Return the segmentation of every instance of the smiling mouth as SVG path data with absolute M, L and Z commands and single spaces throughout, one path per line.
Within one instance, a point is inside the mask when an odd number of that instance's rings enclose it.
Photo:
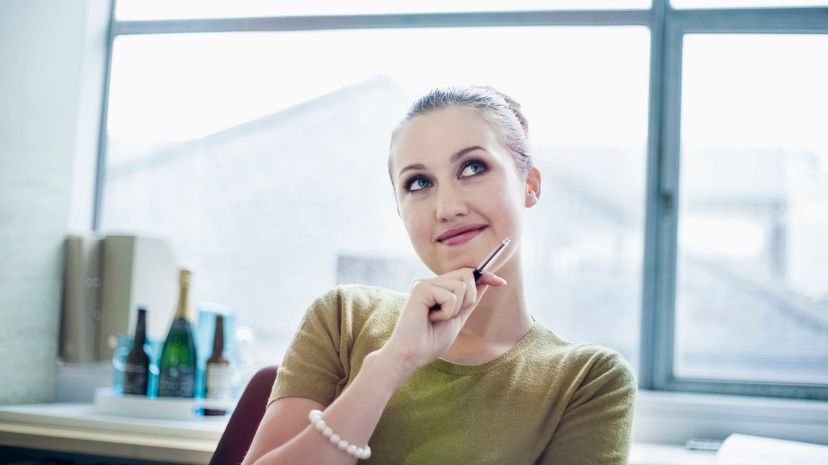
M 438 242 L 444 245 L 450 246 L 459 245 L 466 243 L 486 229 L 489 226 L 483 226 L 483 227 L 472 230 L 467 231 L 444 239 Z

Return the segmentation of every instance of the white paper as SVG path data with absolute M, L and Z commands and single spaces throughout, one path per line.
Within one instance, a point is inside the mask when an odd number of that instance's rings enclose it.
M 723 443 L 717 454 L 717 462 L 721 464 L 735 465 L 828 465 L 828 446 L 808 443 L 739 434 L 731 434 Z

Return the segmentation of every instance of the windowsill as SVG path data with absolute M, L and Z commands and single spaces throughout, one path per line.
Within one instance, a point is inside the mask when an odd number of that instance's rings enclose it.
M 718 464 L 715 452 L 697 451 L 689 450 L 682 446 L 673 445 L 642 443 L 634 442 L 632 445 L 628 465 L 707 465 Z
M 828 443 L 828 401 L 770 398 L 754 396 L 740 396 L 640 390 L 637 397 L 633 434 L 634 442 L 681 445 L 692 438 L 723 439 L 733 433 L 738 433 L 823 444 Z

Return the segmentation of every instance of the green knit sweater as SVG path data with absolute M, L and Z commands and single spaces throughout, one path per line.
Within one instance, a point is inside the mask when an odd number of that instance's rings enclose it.
M 536 321 L 530 331 L 507 352 L 486 363 L 474 365 L 456 364 L 440 358 L 417 371 L 391 397 L 369 442 L 373 456 L 365 464 L 415 464 L 420 465 L 465 464 L 543 464 L 576 465 L 627 464 L 636 385 L 628 364 L 617 352 L 600 346 L 566 342 Z M 390 336 L 406 298 L 405 294 L 378 287 L 355 285 L 339 285 L 317 298 L 308 309 L 279 369 L 268 404 L 279 398 L 302 397 L 329 405 L 356 376 L 366 355 L 380 348 Z

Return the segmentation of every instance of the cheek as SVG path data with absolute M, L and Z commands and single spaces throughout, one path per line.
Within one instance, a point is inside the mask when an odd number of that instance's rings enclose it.
M 424 234 L 429 234 L 431 227 L 427 220 L 426 215 L 421 212 L 410 210 L 408 210 L 403 213 L 405 227 L 410 236 L 415 239 L 415 242 L 422 239 Z
M 483 205 L 488 204 L 492 214 L 499 218 L 504 228 L 514 229 L 519 224 L 523 206 L 523 197 L 517 194 L 513 187 L 514 186 L 504 185 L 499 189 L 495 198 L 491 198 Z
M 500 182 L 497 191 L 489 194 L 488 204 L 489 203 L 503 213 L 509 212 L 515 209 L 517 204 L 516 191 L 514 186 L 507 182 Z

